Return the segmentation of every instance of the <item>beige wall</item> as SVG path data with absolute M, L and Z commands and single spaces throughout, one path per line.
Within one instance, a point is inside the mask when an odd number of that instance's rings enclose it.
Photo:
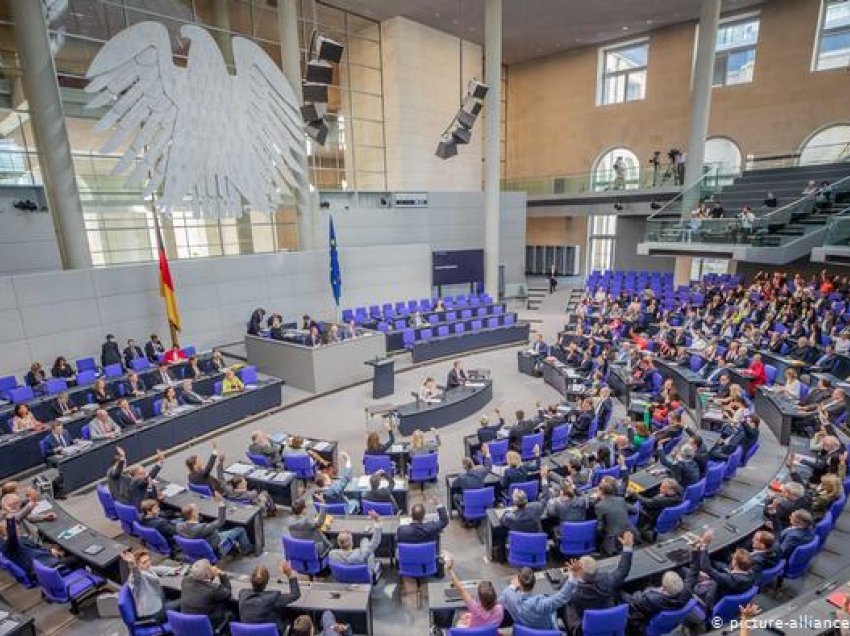
M 684 147 L 688 139 L 695 23 L 658 30 L 650 35 L 646 100 L 596 107 L 598 47 L 592 47 L 511 66 L 508 73 L 507 170 L 510 179 L 590 172 L 599 156 L 612 147 L 622 145 L 631 149 L 643 163 L 655 149 L 665 152 L 672 146 Z M 761 7 L 761 20 L 753 83 L 713 89 L 709 136 L 726 136 L 738 143 L 743 156 L 781 153 L 796 150 L 812 132 L 824 125 L 849 120 L 850 86 L 844 70 L 810 72 L 820 2 L 816 0 L 773 0 Z
M 583 254 L 587 238 L 587 217 L 542 217 L 540 218 L 527 218 L 526 233 L 526 244 L 531 245 L 581 245 Z
M 436 157 L 435 153 L 441 134 L 459 109 L 462 83 L 465 94 L 466 82 L 473 77 L 482 78 L 482 54 L 480 46 L 467 42 L 463 43 L 463 69 L 461 73 L 461 51 L 459 38 L 397 16 L 381 24 L 384 103 L 384 121 L 386 138 L 387 186 L 388 190 L 480 190 L 482 177 L 482 144 L 484 121 L 475 122 L 471 144 L 459 147 L 458 155 L 447 160 Z

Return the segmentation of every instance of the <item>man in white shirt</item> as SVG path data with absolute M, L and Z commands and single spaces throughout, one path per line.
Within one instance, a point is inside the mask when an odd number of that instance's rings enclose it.
M 89 432 L 91 440 L 111 439 L 121 433 L 121 429 L 112 419 L 105 409 L 98 409 L 95 414 L 95 418 L 89 423 Z

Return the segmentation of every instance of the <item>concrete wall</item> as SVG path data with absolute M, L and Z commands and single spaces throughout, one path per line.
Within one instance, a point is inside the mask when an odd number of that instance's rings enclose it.
M 129 336 L 143 342 L 154 331 L 167 340 L 168 330 L 159 293 L 157 265 L 147 264 L 0 277 L 0 375 L 24 372 L 35 359 L 49 368 L 59 354 L 73 359 L 98 354 L 106 333 L 114 333 L 122 345 Z M 327 250 L 174 261 L 171 266 L 184 327 L 180 342 L 203 348 L 242 340 L 249 314 L 256 306 L 279 312 L 290 321 L 305 313 L 326 318 L 335 316 L 329 283 Z M 342 306 L 427 296 L 430 292 L 431 250 L 427 244 L 407 244 L 402 246 L 344 247 L 340 249 L 343 290 Z
M 584 252 L 587 240 L 587 227 L 588 221 L 587 217 L 528 217 L 526 231 L 526 244 L 531 245 L 578 245 L 582 247 L 582 254 Z
M 447 160 L 436 157 L 435 151 L 442 133 L 457 112 L 468 81 L 473 77 L 482 78 L 482 51 L 479 45 L 464 41 L 461 60 L 461 40 L 450 35 L 401 17 L 394 17 L 381 24 L 385 137 L 386 141 L 387 190 L 480 190 L 482 181 L 483 112 L 474 126 L 471 144 L 460 146 L 458 155 Z
M 508 76 L 508 179 L 528 178 L 589 172 L 602 153 L 618 145 L 630 148 L 643 163 L 655 149 L 665 152 L 672 146 L 686 147 L 690 122 L 691 82 L 696 24 L 691 23 L 653 31 L 650 35 L 646 100 L 596 107 L 598 47 L 594 46 L 510 66 Z M 847 106 L 850 90 L 844 69 L 811 73 L 812 54 L 816 35 L 820 2 L 816 0 L 773 0 L 759 6 L 761 18 L 753 83 L 713 89 L 709 136 L 727 136 L 739 145 L 743 154 L 768 155 L 796 150 L 813 131 L 827 124 L 850 121 Z
M 0 186 L 0 273 L 7 274 L 42 271 L 58 270 L 62 268 L 52 216 L 46 209 L 47 204 L 43 189 L 39 187 L 9 186 Z M 14 202 L 28 200 L 36 203 L 40 210 L 34 212 L 15 209 Z M 43 206 L 46 211 L 40 211 Z
M 617 220 L 616 242 L 614 257 L 614 268 L 624 270 L 672 272 L 674 268 L 675 259 L 671 257 L 641 256 L 637 254 L 637 244 L 642 241 L 646 230 L 646 218 L 621 216 Z
M 338 244 L 342 246 L 426 244 L 433 250 L 483 249 L 484 231 L 484 198 L 482 192 L 427 192 L 428 206 L 419 208 L 378 207 L 378 196 L 322 193 L 322 201 L 327 201 L 331 207 L 319 210 L 314 229 L 315 236 L 326 241 L 329 214 L 333 212 Z M 524 282 L 524 268 L 526 237 L 526 201 L 524 193 L 504 192 L 502 196 L 501 217 L 500 263 L 505 265 L 505 285 L 518 285 Z

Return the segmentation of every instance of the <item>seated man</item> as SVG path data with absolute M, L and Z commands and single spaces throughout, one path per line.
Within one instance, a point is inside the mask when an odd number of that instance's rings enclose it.
M 672 478 L 684 489 L 700 480 L 700 472 L 698 464 L 694 461 L 695 450 L 693 446 L 686 444 L 679 447 L 675 460 L 672 460 L 662 453 L 659 457 L 660 464 L 665 467 Z
M 393 494 L 395 482 L 392 474 L 386 474 L 382 469 L 369 476 L 370 489 L 361 494 L 361 500 L 366 501 L 391 504 L 394 515 L 398 513 L 399 507 Z M 387 483 L 386 487 L 381 485 L 384 479 Z
M 501 526 L 509 530 L 530 533 L 537 533 L 542 532 L 541 519 L 546 511 L 549 495 L 549 491 L 546 487 L 543 500 L 539 501 L 529 502 L 525 491 L 518 489 L 513 490 L 511 494 L 514 510 L 509 510 L 503 514 L 500 521 Z
M 341 451 L 338 456 L 344 464 L 342 472 L 338 479 L 334 479 L 329 475 L 323 472 L 319 472 L 316 476 L 315 481 L 318 489 L 315 495 L 320 502 L 327 504 L 343 503 L 346 507 L 347 514 L 354 514 L 358 506 L 356 500 L 346 498 L 344 494 L 345 490 L 352 478 L 352 466 L 350 457 L 346 452 Z
M 617 494 L 617 481 L 611 477 L 604 477 L 597 488 L 598 498 L 594 506 L 597 523 L 597 535 L 601 553 L 606 556 L 616 555 L 620 550 L 620 543 L 619 539 L 625 533 L 633 530 L 629 515 L 633 512 L 633 507 L 626 503 L 625 499 Z
M 449 524 L 449 518 L 447 510 L 444 505 L 432 498 L 431 503 L 436 506 L 438 520 L 425 521 L 425 506 L 420 503 L 415 504 L 411 511 L 411 523 L 404 525 L 400 525 L 397 531 L 397 543 L 425 543 L 439 540 L 441 532 Z
M 121 428 L 113 421 L 108 412 L 104 409 L 98 409 L 94 417 L 89 424 L 89 431 L 90 439 L 94 441 L 106 439 L 111 439 L 121 434 Z
M 774 534 L 765 530 L 759 530 L 753 535 L 752 544 L 752 549 L 750 552 L 750 558 L 753 572 L 760 578 L 762 571 L 775 567 L 781 558 L 781 555 L 776 544 Z
M 248 452 L 252 454 L 264 457 L 276 468 L 281 467 L 282 463 L 281 455 L 283 451 L 283 447 L 272 440 L 271 436 L 261 430 L 255 430 L 251 435 L 251 442 L 248 448 Z
M 181 387 L 180 396 L 186 404 L 197 405 L 205 404 L 211 402 L 211 399 L 196 392 L 194 389 L 193 383 L 191 379 L 185 379 L 181 381 L 180 389 Z
M 658 494 L 650 497 L 637 493 L 633 496 L 641 505 L 639 517 L 639 526 L 642 534 L 653 535 L 655 526 L 658 518 L 664 509 L 681 504 L 683 500 L 683 493 L 680 485 L 674 478 L 666 478 L 661 481 Z
M 790 519 L 793 512 L 802 509 L 808 509 L 810 505 L 810 499 L 803 485 L 794 481 L 790 481 L 783 484 L 779 495 L 769 495 L 764 504 L 765 514 L 769 526 L 775 534 L 779 534 L 790 525 Z
M 629 608 L 627 634 L 639 634 L 646 633 L 647 624 L 658 614 L 663 611 L 674 611 L 683 608 L 690 600 L 692 596 L 691 590 L 687 588 L 679 574 L 672 570 L 664 573 L 660 587 L 650 587 L 630 595 L 622 594 L 623 600 L 629 602 Z
M 589 399 L 583 399 L 580 404 L 580 411 L 573 424 L 569 435 L 568 443 L 573 444 L 579 443 L 587 441 L 594 418 L 594 414 L 592 408 L 592 401 Z
M 779 538 L 780 542 L 779 551 L 782 558 L 789 558 L 795 549 L 801 545 L 811 542 L 815 538 L 814 523 L 811 513 L 807 510 L 802 509 L 798 509 L 791 513 L 789 520 L 789 525 L 781 531 Z
M 375 553 L 380 544 L 382 535 L 381 518 L 375 511 L 370 511 L 369 516 L 374 523 L 371 538 L 362 537 L 359 547 L 354 548 L 354 542 L 351 533 L 347 531 L 339 532 L 337 539 L 337 548 L 330 551 L 329 556 L 329 562 L 350 565 L 367 564 L 374 583 L 380 576 L 380 563 L 375 560 Z
M 486 443 L 482 445 L 483 465 L 477 467 L 471 458 L 467 457 L 463 457 L 462 464 L 463 472 L 454 479 L 451 486 L 453 492 L 452 499 L 452 505 L 455 510 L 461 511 L 463 502 L 463 493 L 468 490 L 478 490 L 486 487 L 485 479 L 490 473 L 490 466 L 489 449 Z
M 558 524 L 565 522 L 582 522 L 587 520 L 587 515 L 592 506 L 588 497 L 584 495 L 577 495 L 572 480 L 562 478 L 555 473 L 548 473 L 548 479 L 555 484 L 550 486 L 550 498 L 546 507 L 546 517 L 557 520 Z
M 576 590 L 578 583 L 578 574 L 581 568 L 579 561 L 572 561 L 569 566 L 569 576 L 557 593 L 551 595 L 534 593 L 536 582 L 535 572 L 530 568 L 526 567 L 521 568 L 508 586 L 503 589 L 498 598 L 498 602 L 511 616 L 515 624 L 541 630 L 558 630 L 557 615 L 558 610 L 569 602 Z
M 127 375 L 123 383 L 124 395 L 135 397 L 140 397 L 144 396 L 147 390 L 147 387 L 145 383 L 138 375 L 135 371 L 130 371 Z
M 208 616 L 213 629 L 217 633 L 222 633 L 232 616 L 231 612 L 226 607 L 231 598 L 231 585 L 227 574 L 213 565 L 206 559 L 200 559 L 192 564 L 189 572 L 183 579 L 181 584 L 180 605 L 180 612 L 187 614 Z
M 493 441 L 497 439 L 499 430 L 506 424 L 498 409 L 495 412 L 498 419 L 496 423 L 492 424 L 490 423 L 490 419 L 485 415 L 481 417 L 477 434 L 479 442 L 483 444 Z
M 65 431 L 62 423 L 58 421 L 54 421 L 51 425 L 51 433 L 45 438 L 44 447 L 45 453 L 47 458 L 52 458 L 60 454 L 64 449 L 73 445 L 73 442 Z
M 302 497 L 293 501 L 291 508 L 291 515 L 285 519 L 286 530 L 291 537 L 300 540 L 311 540 L 315 544 L 317 553 L 321 557 L 327 555 L 331 547 L 331 543 L 322 531 L 327 515 L 323 510 L 316 520 L 311 518 L 307 515 L 305 502 Z
M 715 603 L 719 598 L 731 594 L 740 594 L 750 589 L 754 584 L 756 577 L 753 571 L 749 553 L 742 548 L 737 548 L 733 554 L 728 568 L 715 568 L 710 561 L 707 549 L 712 539 L 712 531 L 707 531 L 693 544 L 691 554 L 691 563 L 686 578 L 686 587 L 693 590 L 709 611 L 713 608 Z
M 139 523 L 143 526 L 157 530 L 167 542 L 173 553 L 176 548 L 174 536 L 177 532 L 176 527 L 168 518 L 161 514 L 159 503 L 154 499 L 144 499 L 141 504 L 141 516 Z
M 352 636 L 351 626 L 338 622 L 333 614 L 330 610 L 326 610 L 322 613 L 320 631 L 318 633 L 314 627 L 312 619 L 307 614 L 298 616 L 293 622 L 289 632 L 289 636 Z
M 214 496 L 217 503 L 218 515 L 216 521 L 203 523 L 199 519 L 198 506 L 192 502 L 181 509 L 182 522 L 178 523 L 176 529 L 178 534 L 189 539 L 205 539 L 216 553 L 222 555 L 221 548 L 222 542 L 231 542 L 232 546 L 237 547 L 242 556 L 252 553 L 253 548 L 244 527 L 237 527 L 225 530 L 224 526 L 226 522 L 226 508 L 225 503 L 220 494 L 216 492 Z
M 77 406 L 72 403 L 67 392 L 61 392 L 56 398 L 51 407 L 51 412 L 54 418 L 64 417 L 68 417 L 79 410 Z
M 286 623 L 281 612 L 289 605 L 299 599 L 301 595 L 297 575 L 287 561 L 281 560 L 278 566 L 280 577 L 288 579 L 289 585 L 289 592 L 284 594 L 277 590 L 266 590 L 270 577 L 268 569 L 262 564 L 257 565 L 251 573 L 251 589 L 243 589 L 239 591 L 238 602 L 240 622 L 251 624 L 273 624 L 277 625 L 279 633 L 284 633 Z
M 128 400 L 126 398 L 122 398 L 117 401 L 117 409 L 113 414 L 113 419 L 118 427 L 130 427 L 138 424 L 143 421 L 141 416 L 134 409 L 130 407 Z

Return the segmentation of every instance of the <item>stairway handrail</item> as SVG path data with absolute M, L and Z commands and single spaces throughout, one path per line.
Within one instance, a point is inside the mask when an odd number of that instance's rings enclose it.
M 714 171 L 708 170 L 695 183 L 686 189 L 682 190 L 674 197 L 666 202 L 657 210 L 647 218 L 647 221 L 653 221 L 658 216 L 664 213 L 666 209 L 678 201 L 684 200 L 685 195 L 689 193 L 694 189 L 700 189 L 704 181 L 711 177 L 715 177 L 717 176 Z M 682 212 L 679 213 L 680 220 L 683 220 Z
M 813 209 L 817 194 L 816 192 L 805 195 L 794 201 L 757 218 L 754 223 L 754 227 L 774 225 L 785 225 L 789 223 L 793 214 L 803 208 L 805 204 L 810 203 Z M 836 194 L 840 191 L 850 191 L 850 175 L 830 184 L 834 194 Z

